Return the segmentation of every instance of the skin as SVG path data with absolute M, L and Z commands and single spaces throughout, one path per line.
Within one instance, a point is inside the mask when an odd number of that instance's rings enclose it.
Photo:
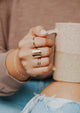
M 29 74 L 34 77 L 38 77 L 36 76 L 41 75 L 48 72 L 52 69 L 52 64 L 50 62 L 50 56 L 52 53 L 53 40 L 49 38 L 47 38 L 45 37 L 49 34 L 41 35 L 40 36 L 40 31 L 45 28 L 41 27 L 43 26 L 39 26 L 31 29 L 26 37 L 24 37 L 24 39 L 19 42 L 19 57 L 21 60 L 21 62 L 28 74 Z M 42 54 L 41 59 L 41 65 L 39 66 L 37 65 L 38 59 L 39 58 L 35 58 L 32 56 L 32 52 L 35 47 L 33 45 L 33 36 L 32 36 L 34 33 L 36 47 L 41 50 Z
M 56 82 L 53 82 L 46 87 L 41 93 L 42 96 L 44 94 L 48 97 L 52 97 L 50 96 L 56 95 L 56 97 L 61 98 L 63 98 L 76 101 L 79 102 L 80 102 L 80 84 L 78 83 L 71 83 L 58 81 L 54 81 Z
M 48 34 L 46 33 L 45 35 L 41 35 L 40 32 L 41 30 L 45 30 L 44 27 L 40 26 L 36 26 L 38 27 L 31 28 L 29 32 L 18 44 L 18 48 L 12 51 L 7 55 L 6 60 L 6 66 L 8 71 L 10 75 L 14 77 L 16 79 L 20 81 L 22 81 L 27 80 L 30 76 L 40 78 L 38 79 L 45 78 L 49 75 L 46 75 L 46 73 L 48 73 L 51 69 L 52 71 L 52 64 L 50 62 L 50 56 L 52 53 L 52 48 L 54 44 L 53 45 L 53 40 L 49 38 L 46 38 Z M 73 100 L 80 102 L 80 84 L 76 83 L 72 83 L 64 82 L 54 81 L 56 82 L 53 82 L 46 87 L 41 93 L 41 95 L 45 94 L 45 95 L 50 97 L 51 96 L 56 95 L 56 97 L 68 99 Z M 37 47 L 41 50 L 42 54 L 41 61 L 41 66 L 39 66 L 37 65 L 38 59 L 33 57 L 32 56 L 32 51 L 35 47 L 33 45 L 33 36 L 35 37 L 35 41 L 36 47 Z M 20 72 L 19 74 L 16 72 L 14 62 L 14 56 L 17 56 L 15 57 L 16 61 L 16 65 L 18 72 Z
M 41 30 L 45 30 L 43 26 L 37 26 L 32 28 L 31 28 L 26 36 L 20 40 L 18 44 L 18 48 L 17 49 L 12 51 L 7 55 L 6 60 L 6 66 L 9 73 L 9 74 L 18 80 L 23 81 L 27 79 L 29 78 L 27 77 L 33 76 L 31 77 L 36 77 L 40 79 L 46 78 L 48 75 L 45 74 L 52 70 L 52 65 L 50 61 L 50 56 L 52 53 L 52 48 L 54 44 L 52 39 L 48 38 L 45 38 L 48 36 L 47 32 L 44 33 L 46 34 L 41 34 Z M 33 36 L 34 38 L 35 44 L 37 48 L 41 50 L 42 54 L 40 61 L 41 61 L 41 65 L 40 66 L 36 63 L 38 63 L 38 58 L 34 58 L 32 55 L 32 52 L 35 47 L 33 44 Z M 15 65 L 16 63 L 16 68 L 18 69 L 15 69 Z M 13 61 L 16 60 L 15 62 Z

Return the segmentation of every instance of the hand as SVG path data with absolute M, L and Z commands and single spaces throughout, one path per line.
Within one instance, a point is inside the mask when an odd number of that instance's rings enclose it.
M 21 62 L 21 63 L 26 71 L 27 73 L 28 74 L 32 76 L 33 77 L 35 77 L 40 76 L 42 77 L 40 78 L 45 78 L 45 75 L 43 76 L 40 75 L 42 75 L 49 72 L 51 69 L 52 71 L 52 64 L 50 62 L 50 55 L 51 55 L 53 50 L 52 49 L 53 44 L 53 40 L 49 38 L 46 38 L 47 35 L 48 37 L 48 35 L 45 29 L 41 26 L 36 26 L 38 27 L 31 28 L 28 34 L 19 42 L 18 46 L 19 50 L 19 55 L 18 53 L 19 57 L 19 58 Z M 40 59 L 33 57 L 32 54 L 33 49 L 35 49 L 35 47 L 36 46 L 39 50 L 41 50 L 42 54 Z M 34 39 L 35 44 L 35 46 L 34 46 L 33 41 L 33 36 L 35 40 Z M 41 63 L 41 65 L 38 65 L 39 59 Z

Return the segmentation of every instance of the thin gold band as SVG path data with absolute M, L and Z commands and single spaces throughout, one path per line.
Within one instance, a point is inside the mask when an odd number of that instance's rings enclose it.
M 41 58 L 38 58 L 38 62 L 37 65 L 40 66 L 41 64 Z
M 36 47 L 35 41 L 35 37 L 33 35 L 33 46 Z

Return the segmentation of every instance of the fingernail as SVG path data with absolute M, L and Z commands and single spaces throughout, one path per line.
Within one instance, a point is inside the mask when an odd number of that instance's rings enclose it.
M 43 35 L 47 34 L 47 31 L 45 30 L 41 30 L 40 34 L 41 32 L 41 35 Z

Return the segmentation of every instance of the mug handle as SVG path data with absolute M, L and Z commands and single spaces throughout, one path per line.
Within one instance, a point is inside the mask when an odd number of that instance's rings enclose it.
M 58 29 L 54 28 L 56 29 L 49 30 L 47 31 L 48 35 L 51 34 L 57 34 L 58 33 Z
M 57 34 L 58 32 L 58 30 L 56 29 L 51 29 L 53 30 L 49 30 L 47 31 L 48 35 L 53 34 Z M 56 69 L 54 65 L 52 68 L 52 71 L 55 71 Z

